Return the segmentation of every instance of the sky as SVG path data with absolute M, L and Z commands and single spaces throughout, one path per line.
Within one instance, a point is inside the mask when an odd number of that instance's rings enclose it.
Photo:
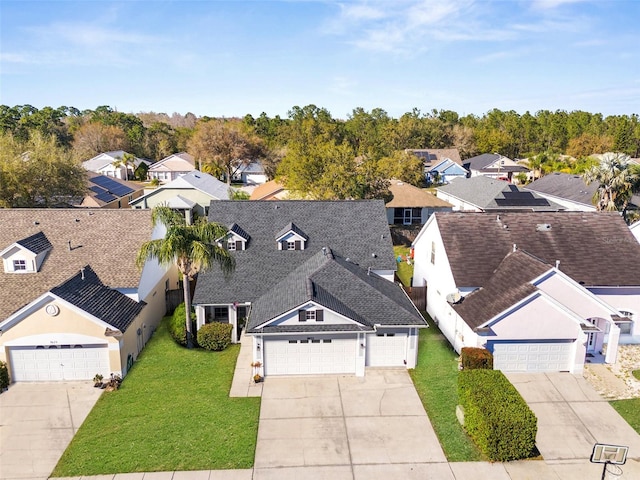
M 106 105 L 123 112 L 191 112 L 199 116 L 240 117 L 248 114 L 286 117 L 292 107 L 312 104 L 329 110 L 334 118 L 346 119 L 355 108 L 382 109 L 395 118 L 416 108 L 425 113 L 435 109 L 453 110 L 462 115 L 481 115 L 494 108 L 534 113 L 540 110 L 580 110 L 607 115 L 640 113 L 640 0 L 425 0 L 151 1 L 62 1 L 0 0 L 0 105 L 72 106 L 81 110 Z

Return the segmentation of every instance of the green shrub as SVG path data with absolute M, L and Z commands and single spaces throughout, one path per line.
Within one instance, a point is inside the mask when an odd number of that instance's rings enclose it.
M 493 356 L 487 349 L 474 347 L 463 347 L 461 351 L 461 358 L 463 370 L 478 369 L 486 369 L 493 370 Z
M 169 332 L 173 339 L 180 345 L 186 346 L 187 342 L 186 332 L 185 311 L 185 305 L 184 302 L 177 306 L 169 323 Z M 192 328 L 192 332 L 195 332 L 195 313 L 191 312 Z M 194 336 L 194 342 L 195 340 L 195 334 Z
M 204 325 L 198 330 L 197 337 L 198 344 L 204 349 L 216 351 L 221 351 L 225 349 L 230 345 L 233 326 L 228 323 L 223 323 L 215 322 Z
M 458 378 L 458 395 L 460 403 L 464 410 L 464 426 L 470 436 L 486 456 L 492 461 L 509 461 L 530 457 L 534 451 L 537 428 L 537 418 L 515 388 L 501 372 L 496 370 L 477 369 L 460 371 Z
M 10 381 L 8 369 L 6 362 L 0 361 L 0 391 L 1 393 L 4 389 L 8 388 Z

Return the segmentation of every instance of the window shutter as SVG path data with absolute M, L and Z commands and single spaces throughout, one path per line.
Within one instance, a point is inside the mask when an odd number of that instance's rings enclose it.
M 301 241 L 297 240 L 295 242 L 295 250 L 301 250 Z
M 323 311 L 322 309 L 318 309 L 317 311 L 316 309 L 316 320 L 317 322 L 321 322 L 324 320 L 323 315 Z
M 236 250 L 243 250 L 243 243 L 244 242 L 238 241 L 235 242 L 236 246 Z
M 281 243 L 280 241 L 280 246 L 281 248 L 279 249 L 283 250 L 287 250 L 287 243 L 286 241 L 282 241 Z
M 298 313 L 298 318 L 300 322 L 305 322 L 306 320 L 306 312 L 303 310 L 299 310 Z

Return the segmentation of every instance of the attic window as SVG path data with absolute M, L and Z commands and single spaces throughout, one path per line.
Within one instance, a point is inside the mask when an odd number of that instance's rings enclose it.
M 296 250 L 296 242 L 294 241 L 287 241 L 287 250 Z
M 14 260 L 13 263 L 13 267 L 14 271 L 26 271 L 26 261 L 24 260 Z
M 230 251 L 235 251 L 236 249 L 236 244 L 235 240 L 231 239 L 227 241 L 227 249 Z

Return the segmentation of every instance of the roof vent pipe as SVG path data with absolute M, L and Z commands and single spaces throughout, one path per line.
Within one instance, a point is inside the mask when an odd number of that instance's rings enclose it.
M 517 250 L 517 244 L 514 243 L 513 246 L 513 252 L 516 252 Z
M 499 222 L 500 222 L 500 217 L 499 213 L 496 217 L 496 221 Z
M 71 245 L 71 241 L 68 241 L 68 250 L 70 251 L 72 250 Z
M 85 271 L 84 267 L 80 269 L 81 277 L 82 280 L 85 280 L 84 269 Z
M 555 263 L 555 268 L 558 269 L 559 269 L 560 261 L 561 260 L 556 260 Z

